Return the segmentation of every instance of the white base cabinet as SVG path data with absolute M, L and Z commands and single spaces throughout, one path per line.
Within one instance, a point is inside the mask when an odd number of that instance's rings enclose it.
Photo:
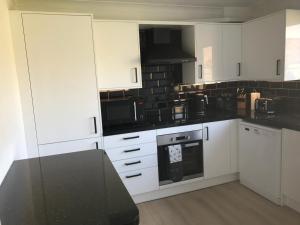
M 300 181 L 299 177 L 300 165 L 300 147 L 299 149 L 300 132 L 286 129 L 283 129 L 283 137 L 282 142 L 283 158 L 282 162 L 283 166 L 283 196 L 284 204 L 300 212 Z
M 129 193 L 133 196 L 157 190 L 159 189 L 159 183 L 158 168 L 157 155 L 156 130 L 149 130 L 151 131 L 146 131 L 131 133 L 108 136 L 104 137 L 104 148 L 119 175 L 127 189 Z
M 237 166 L 237 139 L 235 138 L 237 133 L 237 120 L 227 120 L 225 121 L 221 121 L 203 124 L 204 140 L 203 146 L 204 152 L 204 177 L 207 179 L 213 178 L 232 173 L 236 173 L 238 169 Z
M 239 146 L 239 159 L 240 181 L 241 183 L 272 201 L 278 204 L 281 204 L 281 130 L 273 129 L 248 123 L 241 123 L 239 137 L 240 141 Z

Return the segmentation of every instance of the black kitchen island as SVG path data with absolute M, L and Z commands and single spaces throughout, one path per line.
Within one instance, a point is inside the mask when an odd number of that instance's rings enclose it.
M 1 225 L 139 225 L 139 211 L 122 182 L 105 152 L 101 150 L 87 151 L 33 159 L 16 161 L 13 164 L 0 188 L 0 215 Z

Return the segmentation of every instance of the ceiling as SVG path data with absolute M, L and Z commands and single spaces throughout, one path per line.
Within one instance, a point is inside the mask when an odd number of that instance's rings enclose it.
M 91 3 L 127 3 L 142 4 L 161 5 L 192 6 L 197 6 L 218 7 L 240 6 L 241 6 L 245 7 L 254 5 L 265 0 L 62 0 L 65 2 L 71 2 L 84 3 L 82 2 Z M 59 0 L 34 0 L 41 3 L 44 2 L 54 2 Z M 25 2 L 29 0 L 15 0 L 13 1 L 20 2 Z

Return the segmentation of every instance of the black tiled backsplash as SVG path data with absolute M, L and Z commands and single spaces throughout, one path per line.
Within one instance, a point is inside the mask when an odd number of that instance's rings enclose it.
M 142 76 L 143 88 L 124 91 L 111 92 L 110 97 L 116 96 L 129 95 L 137 97 L 141 97 L 145 99 L 145 104 L 146 114 L 156 114 L 158 110 L 162 111 L 164 110 L 169 111 L 172 105 L 173 99 L 177 98 L 176 90 L 178 89 L 180 83 L 182 83 L 182 69 L 180 64 L 174 65 L 160 65 L 142 66 Z M 247 93 L 255 91 L 260 92 L 262 97 L 274 98 L 279 97 L 284 100 L 284 107 L 294 111 L 300 112 L 300 79 L 299 81 L 279 82 L 255 81 L 239 81 L 215 83 L 199 85 L 185 85 L 181 86 L 181 91 L 198 91 L 208 95 L 209 98 L 214 98 L 222 95 L 236 97 L 237 89 L 243 89 Z M 107 98 L 107 92 L 103 92 L 100 97 Z

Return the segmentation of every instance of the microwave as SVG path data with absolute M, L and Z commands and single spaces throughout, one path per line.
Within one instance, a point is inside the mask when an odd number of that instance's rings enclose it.
M 101 100 L 102 122 L 105 127 L 121 125 L 138 123 L 144 121 L 144 101 L 145 100 L 132 97 L 124 97 L 120 98 L 116 98 L 108 99 Z

